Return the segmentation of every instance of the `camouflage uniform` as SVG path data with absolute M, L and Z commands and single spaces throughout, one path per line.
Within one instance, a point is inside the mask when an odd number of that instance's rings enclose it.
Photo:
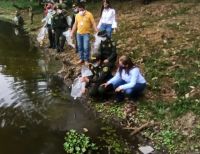
M 116 48 L 116 43 L 109 38 L 107 37 L 105 41 L 101 41 L 100 47 L 99 48 L 99 52 L 101 56 L 101 61 L 103 64 L 103 61 L 107 59 L 108 61 L 108 63 L 105 63 L 105 65 L 112 69 L 114 68 L 117 57 Z

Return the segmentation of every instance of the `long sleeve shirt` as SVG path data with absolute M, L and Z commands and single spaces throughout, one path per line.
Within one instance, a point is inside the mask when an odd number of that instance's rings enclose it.
M 123 85 L 118 86 L 122 89 L 125 90 L 131 88 L 133 88 L 134 87 L 136 83 L 142 83 L 140 84 L 146 83 L 146 81 L 140 72 L 139 68 L 136 67 L 132 69 L 128 72 L 130 73 L 128 75 L 123 68 L 122 73 L 120 77 L 119 69 L 117 72 L 114 77 L 110 79 L 107 83 L 108 84 L 112 84 L 118 82 L 119 80 L 123 80 L 127 83 Z
M 112 28 L 117 28 L 116 15 L 115 10 L 113 8 L 109 8 L 107 9 L 103 9 L 101 17 L 99 23 L 97 27 L 99 29 L 102 23 L 103 25 L 103 23 L 106 24 L 111 24 L 112 26 Z
M 55 11 L 53 10 L 49 10 L 45 18 L 42 19 L 42 22 L 46 22 L 44 23 L 50 25 L 52 24 L 52 20 L 53 16 L 55 13 Z

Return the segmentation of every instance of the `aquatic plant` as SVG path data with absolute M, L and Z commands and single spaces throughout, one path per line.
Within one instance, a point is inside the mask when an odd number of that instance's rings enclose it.
M 66 133 L 66 135 L 64 139 L 65 139 L 64 148 L 65 151 L 70 154 L 83 154 L 89 151 L 94 151 L 98 149 L 98 148 L 96 144 L 91 142 L 91 139 L 84 134 L 83 133 L 79 133 L 75 130 L 71 129 L 70 131 Z

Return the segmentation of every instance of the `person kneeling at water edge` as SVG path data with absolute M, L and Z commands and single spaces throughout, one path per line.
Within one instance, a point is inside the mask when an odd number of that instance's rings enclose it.
M 102 88 L 107 92 L 111 90 L 115 90 L 116 97 L 116 101 L 119 102 L 123 101 L 124 99 L 125 94 L 129 96 L 130 98 L 134 100 L 137 99 L 144 90 L 146 86 L 146 81 L 140 72 L 139 68 L 135 66 L 131 60 L 128 56 L 121 56 L 119 59 L 119 67 L 117 72 L 114 77 L 110 79 L 110 80 L 103 84 L 102 83 Z
M 87 82 L 86 87 L 88 87 L 89 95 L 94 98 L 101 99 L 103 99 L 101 92 L 101 88 L 100 85 L 105 82 L 111 78 L 112 78 L 111 68 L 110 67 L 105 65 L 101 63 L 101 57 L 100 53 L 97 53 L 92 55 L 91 59 L 93 63 L 92 63 L 89 64 L 91 72 L 92 70 L 93 75 L 88 77 L 82 77 L 82 82 Z

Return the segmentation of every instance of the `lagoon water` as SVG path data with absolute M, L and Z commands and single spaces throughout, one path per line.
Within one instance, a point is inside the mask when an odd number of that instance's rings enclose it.
M 89 114 L 80 103 L 73 101 L 66 89 L 62 89 L 62 84 L 60 80 L 53 76 L 51 70 L 56 68 L 56 62 L 50 60 L 36 48 L 25 34 L 15 35 L 14 29 L 12 24 L 0 21 L 0 154 L 64 154 L 63 146 L 64 140 L 64 135 L 68 129 L 75 129 L 81 131 L 84 127 L 89 129 L 88 135 L 92 137 L 98 136 L 101 133 L 99 124 L 92 115 Z M 66 90 L 64 97 L 56 97 L 60 92 Z

